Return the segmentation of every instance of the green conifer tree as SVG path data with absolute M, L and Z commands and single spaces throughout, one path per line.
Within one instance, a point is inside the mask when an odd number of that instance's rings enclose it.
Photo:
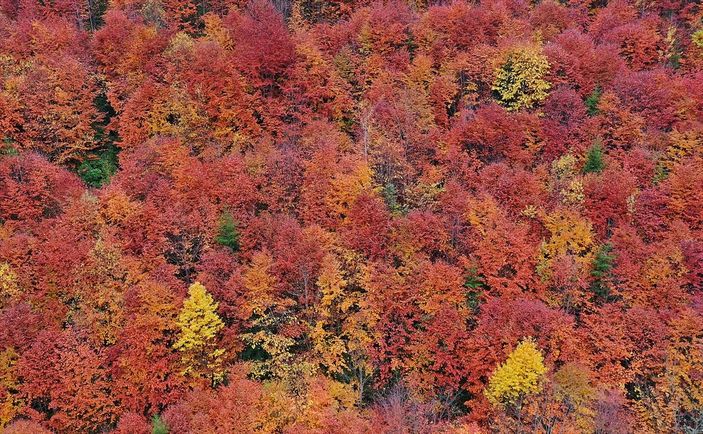
M 602 93 L 601 87 L 596 87 L 589 96 L 585 99 L 585 104 L 587 108 L 587 112 L 589 116 L 594 116 L 600 112 L 598 107 Z
M 602 147 L 600 143 L 595 143 L 589 150 L 586 156 L 586 161 L 583 168 L 583 173 L 598 173 L 602 172 L 605 167 L 605 164 L 603 158 L 603 151 Z
M 231 214 L 228 212 L 224 212 L 220 220 L 220 225 L 218 229 L 218 233 L 215 240 L 218 244 L 228 247 L 235 253 L 240 250 L 238 226 Z
M 595 298 L 603 301 L 607 301 L 611 298 L 610 289 L 606 281 L 612 269 L 615 257 L 612 253 L 612 246 L 609 244 L 604 244 L 597 252 L 593 262 L 591 275 L 594 279 L 591 285 L 591 290 L 594 294 Z

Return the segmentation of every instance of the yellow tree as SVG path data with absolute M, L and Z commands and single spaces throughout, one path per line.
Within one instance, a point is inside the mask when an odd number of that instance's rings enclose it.
M 644 430 L 652 432 L 668 432 L 683 420 L 695 420 L 700 417 L 703 406 L 703 384 L 700 380 L 700 371 L 703 364 L 703 321 L 694 311 L 682 311 L 670 324 L 671 340 L 669 344 L 662 372 L 652 379 L 652 386 L 638 386 L 637 391 L 641 398 L 634 403 L 633 408 L 637 413 Z
M 519 47 L 508 51 L 504 61 L 495 71 L 496 78 L 491 89 L 496 93 L 501 104 L 511 111 L 517 110 L 521 108 L 530 108 L 545 99 L 551 86 L 543 77 L 549 72 L 549 64 L 547 59 L 537 47 Z
M 330 214 L 336 219 L 346 220 L 350 209 L 354 202 L 361 193 L 372 189 L 372 171 L 367 164 L 363 162 L 359 162 L 349 173 L 341 173 L 336 175 L 332 182 L 330 191 L 326 199 L 326 203 Z
M 585 367 L 576 363 L 569 362 L 564 365 L 554 374 L 552 388 L 553 397 L 560 409 L 561 414 L 559 416 L 563 423 L 568 423 L 571 428 L 579 432 L 593 432 L 594 412 L 591 406 L 592 402 L 595 396 L 595 391 L 591 384 L 590 373 Z M 551 418 L 555 420 L 558 418 Z
M 572 256 L 581 269 L 590 266 L 593 260 L 595 246 L 591 223 L 587 220 L 582 218 L 579 214 L 569 210 L 560 210 L 543 217 L 543 223 L 550 234 L 550 238 L 542 242 L 538 259 L 537 272 L 545 281 L 551 277 L 553 263 L 557 258 L 565 256 Z
M 485 390 L 485 394 L 491 404 L 506 409 L 517 420 L 518 430 L 521 425 L 521 414 L 524 398 L 538 393 L 542 390 L 544 377 L 546 370 L 541 353 L 533 339 L 527 338 L 520 343 L 508 357 L 505 363 L 501 364 L 493 373 Z
M 324 257 L 317 283 L 320 294 L 320 300 L 318 304 L 316 321 L 310 333 L 316 360 L 327 372 L 333 375 L 346 378 L 355 390 L 357 395 L 357 402 L 361 404 L 365 391 L 365 387 L 370 378 L 373 368 L 368 357 L 367 350 L 373 341 L 372 332 L 375 315 L 371 311 L 365 298 L 365 293 L 354 289 L 362 287 L 365 273 L 358 253 L 343 249 L 335 253 L 330 253 Z
M 173 348 L 181 352 L 184 369 L 183 374 L 199 378 L 208 378 L 214 383 L 220 382 L 223 374 L 221 365 L 224 350 L 217 347 L 217 335 L 224 325 L 216 312 L 218 305 L 202 284 L 196 282 L 190 286 L 188 292 L 189 296 L 185 301 L 178 317 L 177 324 L 180 329 L 180 336 Z
M 338 302 L 343 295 L 347 281 L 342 277 L 339 263 L 333 255 L 328 255 L 324 257 L 320 273 L 317 282 L 321 297 L 317 308 L 318 316 L 312 331 L 311 336 L 316 355 L 322 365 L 332 373 L 337 374 L 345 367 L 344 356 L 346 352 L 346 346 L 340 335 L 333 331 L 335 322 L 344 310 L 344 306 L 338 306 Z
M 295 304 L 293 300 L 278 292 L 278 278 L 272 273 L 273 259 L 268 252 L 257 252 L 252 256 L 252 261 L 243 274 L 244 285 L 247 291 L 247 309 L 249 325 L 248 331 L 242 335 L 243 342 L 247 345 L 243 357 L 251 362 L 251 375 L 258 379 L 289 379 L 306 370 L 306 366 L 297 362 L 292 350 L 296 343 L 295 339 L 285 333 L 286 328 L 297 324 L 297 319 L 291 309 Z
M 0 430 L 16 416 L 24 403 L 18 393 L 20 384 L 15 372 L 14 368 L 19 357 L 12 347 L 8 347 L 4 351 L 0 352 Z

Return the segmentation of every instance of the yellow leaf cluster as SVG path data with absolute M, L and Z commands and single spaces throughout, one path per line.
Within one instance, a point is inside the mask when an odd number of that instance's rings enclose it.
M 552 175 L 558 180 L 567 179 L 572 177 L 576 172 L 577 160 L 575 156 L 571 154 L 566 154 L 561 157 L 557 159 L 552 162 Z
M 17 392 L 19 388 L 20 384 L 14 372 L 14 368 L 19 357 L 13 348 L 9 347 L 0 353 L 0 429 L 8 423 L 16 416 L 23 403 Z
M 301 404 L 301 411 L 295 423 L 295 427 L 300 429 L 301 432 L 323 432 L 329 419 L 354 408 L 355 399 L 354 392 L 351 386 L 325 377 L 318 377 L 311 381 L 307 388 L 307 394 Z
M 343 275 L 342 266 L 338 259 L 355 261 L 352 257 L 345 258 L 330 254 L 324 258 L 321 271 L 317 283 L 321 296 L 320 303 L 317 309 L 317 319 L 311 331 L 311 336 L 318 363 L 330 372 L 339 374 L 346 370 L 359 370 L 364 371 L 368 368 L 365 353 L 367 347 L 372 339 L 369 331 L 372 320 L 368 307 L 357 292 L 349 291 L 348 286 L 351 280 L 359 278 L 352 273 L 346 279 Z
M 556 398 L 567 405 L 568 407 L 573 409 L 576 425 L 581 432 L 592 432 L 594 412 L 590 405 L 595 396 L 595 390 L 591 385 L 589 372 L 583 366 L 573 363 L 567 363 L 556 372 L 554 376 L 554 388 Z
M 671 252 L 657 252 L 645 261 L 644 265 L 641 270 L 643 284 L 644 283 L 652 288 L 657 287 L 667 288 L 674 281 L 686 275 L 688 271 L 685 265 L 685 261 L 682 252 L 677 249 Z
M 127 221 L 136 215 L 141 211 L 141 207 L 139 203 L 131 200 L 129 196 L 124 192 L 117 189 L 106 194 L 100 201 L 100 217 L 105 224 L 113 225 L 117 226 Z
M 266 315 L 252 320 L 252 328 L 258 331 L 242 334 L 242 338 L 249 347 L 259 349 L 265 352 L 267 356 L 264 360 L 256 360 L 250 363 L 250 373 L 253 378 L 260 379 L 281 379 L 288 380 L 302 372 L 312 372 L 311 367 L 304 363 L 300 363 L 294 359 L 292 349 L 296 342 L 293 338 L 281 334 L 277 329 L 292 320 L 284 316 L 280 317 L 269 311 Z
M 276 433 L 283 432 L 283 428 L 293 423 L 295 419 L 295 413 L 291 411 L 295 406 L 296 403 L 288 393 L 286 386 L 282 381 L 272 381 L 264 384 L 264 393 L 262 398 L 264 411 L 261 414 L 258 421 L 259 428 L 256 432 L 267 433 Z
M 344 357 L 346 346 L 341 337 L 329 330 L 334 323 L 338 308 L 344 313 L 346 305 L 336 306 L 342 299 L 344 288 L 347 283 L 341 274 L 340 265 L 333 255 L 328 255 L 323 259 L 322 268 L 317 283 L 321 296 L 318 308 L 318 318 L 311 332 L 311 338 L 316 352 L 322 364 L 333 373 L 340 373 L 345 366 Z
M 551 84 L 542 78 L 548 73 L 550 65 L 547 59 L 538 48 L 530 47 L 521 47 L 509 51 L 502 65 L 497 68 L 496 75 L 492 90 L 497 93 L 499 101 L 510 111 L 526 108 L 530 108 L 542 101 L 547 97 Z
M 684 158 L 698 154 L 703 154 L 703 132 L 696 130 L 692 130 L 681 132 L 675 129 L 669 134 L 670 144 L 667 148 L 663 163 L 664 167 L 670 171 Z
M 592 226 L 590 222 L 580 217 L 577 213 L 567 210 L 560 210 L 546 216 L 543 222 L 551 237 L 541 243 L 537 271 L 544 278 L 548 278 L 551 273 L 552 260 L 560 256 L 572 255 L 577 264 L 584 266 L 592 262 L 594 245 Z
M 216 42 L 225 49 L 231 49 L 233 46 L 233 42 L 220 17 L 214 14 L 208 14 L 202 17 L 205 27 L 204 33 L 206 38 Z
M 220 358 L 225 351 L 215 347 L 217 334 L 225 326 L 216 312 L 218 305 L 202 284 L 196 282 L 190 286 L 188 292 L 189 296 L 185 301 L 177 320 L 177 324 L 180 330 L 180 336 L 173 347 L 182 353 L 185 366 L 184 374 L 193 374 L 200 367 L 212 372 L 216 376 L 220 375 L 218 368 Z
M 338 175 L 333 179 L 330 192 L 326 201 L 328 207 L 332 215 L 336 218 L 340 218 L 345 219 L 349 212 L 349 210 L 357 198 L 361 193 L 372 189 L 372 172 L 368 165 L 364 163 L 359 163 L 351 173 Z
M 695 45 L 701 49 L 703 49 L 703 29 L 698 30 L 692 34 L 692 41 Z
M 570 205 L 574 205 L 582 203 L 585 198 L 584 188 L 582 182 L 579 180 L 572 180 L 568 185 L 560 191 L 561 197 L 564 204 Z
M 5 300 L 19 296 L 19 288 L 16 274 L 12 270 L 9 264 L 5 263 L 0 263 L 0 308 L 4 305 Z
M 116 341 L 118 333 L 125 321 L 123 296 L 124 288 L 129 287 L 134 280 L 122 262 L 120 249 L 98 238 L 88 257 L 88 265 L 85 272 L 80 275 L 80 298 L 73 313 L 76 324 L 91 330 L 91 338 L 96 343 L 112 344 Z
M 542 355 L 533 339 L 527 338 L 520 343 L 504 363 L 497 368 L 492 375 L 485 393 L 489 401 L 494 405 L 508 405 L 516 403 L 525 396 L 537 393 L 541 390 L 543 378 L 546 372 Z
M 257 252 L 253 255 L 251 263 L 243 275 L 243 279 L 244 285 L 248 292 L 247 305 L 249 315 L 255 314 L 260 316 L 264 314 L 265 310 L 274 305 L 273 291 L 278 282 L 277 278 L 269 271 L 273 265 L 273 260 L 270 254 L 266 252 Z
M 151 136 L 170 136 L 180 138 L 184 142 L 195 148 L 201 145 L 201 133 L 210 129 L 209 122 L 206 116 L 191 98 L 185 90 L 175 85 L 166 91 L 162 100 L 155 102 L 149 114 L 147 125 Z

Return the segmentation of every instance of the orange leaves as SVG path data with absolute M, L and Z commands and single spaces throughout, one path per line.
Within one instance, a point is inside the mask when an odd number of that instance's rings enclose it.
M 529 236 L 529 228 L 525 223 L 509 221 L 498 207 L 495 201 L 488 199 L 471 201 L 469 210 L 466 216 L 469 223 L 476 232 L 473 243 L 474 249 L 473 254 L 477 259 L 479 267 L 478 271 L 484 276 L 488 287 L 496 293 L 505 296 L 511 296 L 519 293 L 524 290 L 535 286 L 534 271 L 536 246 Z
M 291 75 L 285 90 L 290 96 L 292 105 L 287 108 L 290 113 L 302 119 L 321 117 L 342 125 L 345 121 L 344 117 L 349 115 L 353 102 L 348 88 L 330 60 L 314 42 L 313 38 L 300 35 L 300 40 L 296 45 L 296 61 L 291 71 Z
M 17 362 L 18 356 L 16 352 L 12 347 L 9 347 L 0 353 L 0 428 L 2 428 L 15 418 L 25 403 L 18 394 L 19 384 L 17 379 L 15 366 Z
M 543 222 L 551 237 L 541 243 L 537 271 L 545 279 L 549 277 L 552 264 L 555 259 L 565 255 L 572 256 L 581 267 L 587 267 L 592 260 L 594 241 L 590 222 L 584 220 L 577 214 L 571 211 L 558 211 L 544 217 Z
M 59 432 L 69 432 L 99 430 L 116 419 L 117 404 L 114 398 L 109 395 L 110 388 L 107 372 L 105 368 L 103 355 L 78 340 L 70 330 L 60 333 L 44 331 L 37 339 L 31 348 L 23 356 L 18 365 L 18 375 L 25 380 L 20 393 L 29 400 L 44 400 L 53 411 L 47 423 L 51 428 Z
M 120 250 L 101 240 L 97 240 L 87 259 L 87 272 L 77 276 L 77 280 L 75 294 L 78 300 L 75 312 L 71 313 L 77 326 L 85 332 L 87 337 L 97 345 L 107 345 L 114 344 L 117 338 L 117 332 L 125 320 L 123 310 L 123 297 L 125 289 L 131 285 L 135 276 L 130 276 L 129 270 L 122 263 Z
M 465 298 L 461 273 L 459 269 L 443 263 L 426 264 L 423 270 L 423 276 L 421 280 L 419 304 L 422 310 L 428 315 L 433 316 L 437 314 L 440 310 L 453 308 L 462 310 L 464 307 Z
M 263 393 L 261 385 L 246 378 L 246 374 L 241 367 L 235 367 L 229 374 L 230 381 L 228 385 L 220 388 L 215 392 L 208 390 L 197 390 L 189 392 L 179 403 L 168 408 L 164 414 L 163 418 L 170 431 L 181 432 L 211 432 L 214 426 L 228 432 L 240 431 L 245 432 L 256 432 L 265 420 L 265 413 L 266 408 L 262 397 Z
M 153 282 L 145 282 L 129 289 L 124 296 L 126 324 L 120 333 L 116 344 L 110 351 L 111 360 L 110 372 L 113 379 L 112 394 L 119 398 L 122 406 L 127 410 L 141 413 L 150 408 L 155 408 L 172 403 L 182 394 L 181 389 L 185 383 L 178 370 L 177 357 L 170 349 L 173 339 L 177 332 L 176 318 L 178 313 L 177 300 L 169 287 Z
M 18 23 L 15 28 L 9 27 L 14 32 L 27 32 L 24 38 L 8 38 L 0 62 L 0 84 L 0 113 L 4 119 L 0 124 L 0 134 L 7 140 L 13 142 L 16 148 L 38 150 L 59 163 L 80 161 L 84 153 L 96 147 L 92 125 L 102 119 L 92 102 L 97 95 L 97 84 L 93 69 L 86 56 L 84 38 L 67 23 L 48 19 L 43 21 L 36 20 L 20 29 Z
M 699 188 L 703 181 L 703 157 L 699 156 L 687 160 L 686 164 L 680 164 L 673 170 L 669 178 L 671 197 L 669 203 L 669 207 L 674 214 L 676 216 L 687 222 L 694 229 L 700 229 L 702 224 L 700 219 L 703 214 L 703 189 Z
M 65 170 L 52 165 L 39 155 L 29 153 L 16 157 L 7 157 L 0 160 L 0 217 L 4 220 L 35 220 L 55 216 L 61 212 L 62 208 L 70 198 L 77 198 L 81 193 L 80 181 L 72 174 Z
M 335 218 L 344 221 L 349 215 L 350 211 L 356 200 L 363 193 L 370 192 L 372 187 L 372 173 L 368 166 L 362 162 L 358 162 L 351 167 L 349 172 L 336 174 L 331 182 L 330 190 L 326 198 L 326 204 L 331 215 Z
M 248 300 L 248 307 L 246 317 L 253 315 L 263 315 L 266 310 L 274 306 L 277 289 L 278 278 L 271 274 L 273 263 L 271 256 L 266 252 L 258 252 L 253 255 L 251 263 L 243 275 L 243 282 L 244 286 L 248 292 L 247 296 Z
M 12 101 L 15 109 L 5 115 L 16 120 L 14 124 L 0 132 L 6 137 L 16 142 L 19 149 L 34 149 L 45 153 L 58 163 L 80 160 L 83 153 L 95 147 L 91 124 L 99 120 L 99 116 L 92 104 L 93 99 L 97 94 L 91 73 L 77 59 L 65 58 L 56 62 L 50 61 L 45 63 L 39 59 L 32 62 L 32 68 L 16 78 L 16 82 L 7 89 L 3 98 Z

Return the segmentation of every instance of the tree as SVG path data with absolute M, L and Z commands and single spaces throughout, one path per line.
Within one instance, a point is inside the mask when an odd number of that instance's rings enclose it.
M 520 47 L 509 50 L 503 62 L 495 71 L 496 77 L 492 88 L 501 104 L 512 111 L 524 108 L 531 108 L 546 98 L 552 85 L 543 78 L 549 70 L 549 62 L 539 49 L 534 47 Z
M 591 284 L 591 290 L 596 298 L 599 300 L 607 301 L 611 300 L 610 289 L 608 285 L 608 279 L 610 276 L 615 256 L 611 254 L 612 250 L 612 245 L 608 244 L 604 244 L 596 253 L 593 261 L 591 273 L 593 280 Z
M 23 41 L 15 40 L 12 48 L 2 46 L 3 60 L 0 64 L 2 90 L 0 94 L 0 117 L 7 119 L 0 122 L 0 135 L 21 150 L 32 149 L 42 152 L 52 160 L 62 163 L 80 161 L 86 151 L 92 150 L 98 145 L 95 141 L 93 124 L 100 121 L 101 117 L 93 102 L 98 93 L 91 64 L 77 53 L 83 49 L 82 36 L 66 21 L 38 20 L 20 30 L 16 25 L 14 31 L 28 34 L 28 40 L 36 41 L 30 45 Z
M 237 224 L 232 216 L 230 212 L 224 212 L 220 220 L 218 231 L 215 241 L 219 244 L 229 248 L 234 252 L 238 252 L 240 248 L 239 239 L 240 237 Z
M 122 415 L 118 423 L 116 429 L 112 432 L 115 434 L 152 434 L 152 431 L 146 419 L 140 414 L 131 412 L 127 412 Z
M 350 260 L 356 254 L 349 251 L 344 253 L 339 257 L 331 253 L 324 256 L 317 283 L 320 293 L 320 300 L 317 305 L 316 320 L 309 334 L 312 341 L 314 354 L 321 367 L 336 378 L 344 378 L 355 389 L 357 404 L 361 404 L 364 397 L 366 384 L 374 368 L 369 361 L 366 349 L 373 340 L 369 325 L 369 320 L 363 294 L 354 288 L 357 277 L 343 268 L 341 259 Z M 345 272 L 350 274 L 345 279 Z
M 561 406 L 561 415 L 563 419 L 571 418 L 575 418 L 573 426 L 582 431 L 587 431 L 592 430 L 593 420 L 593 411 L 591 408 L 591 404 L 595 396 L 595 391 L 591 383 L 591 377 L 585 367 L 576 363 L 567 363 L 554 373 L 553 380 L 553 397 Z
M 703 29 L 698 29 L 697 31 L 692 34 L 692 41 L 699 49 L 703 49 Z
M 527 337 L 509 355 L 507 360 L 494 371 L 490 378 L 485 394 L 491 404 L 503 408 L 506 412 L 516 423 L 516 432 L 520 432 L 522 428 L 522 420 L 523 406 L 527 398 L 540 392 L 544 385 L 544 376 L 547 370 L 543 362 L 543 356 L 533 339 Z
M 121 252 L 114 246 L 99 239 L 89 253 L 84 271 L 80 271 L 76 277 L 78 285 L 76 292 L 79 299 L 73 316 L 75 323 L 80 330 L 85 330 L 89 339 L 98 345 L 110 345 L 115 343 L 117 333 L 124 324 L 124 315 L 123 311 L 124 299 L 124 290 L 133 280 L 121 259 Z
M 346 302 L 342 299 L 348 282 L 342 276 L 339 263 L 333 255 L 326 255 L 323 260 L 322 268 L 317 282 L 321 295 L 318 307 L 318 317 L 310 334 L 314 349 L 321 365 L 334 374 L 340 373 L 346 366 L 344 357 L 347 350 L 343 337 L 336 333 L 338 323 L 343 319 L 350 306 L 351 300 Z
M 171 288 L 148 280 L 128 289 L 125 293 L 125 312 L 126 324 L 119 334 L 116 343 L 109 349 L 111 365 L 110 370 L 113 383 L 112 394 L 121 401 L 122 408 L 140 414 L 148 414 L 174 402 L 180 398 L 185 385 L 185 380 L 178 369 L 179 357 L 170 349 L 177 331 L 178 301 Z
M 262 401 L 263 388 L 261 384 L 246 377 L 246 369 L 242 366 L 235 366 L 228 374 L 228 384 L 215 390 L 194 390 L 185 395 L 181 401 L 167 408 L 161 417 L 153 417 L 153 433 L 158 434 L 171 432 L 175 433 L 198 432 L 211 432 L 215 430 L 225 432 L 263 432 L 258 429 L 265 421 L 263 413 L 266 409 Z
M 594 242 L 591 222 L 571 210 L 560 210 L 544 217 L 544 225 L 550 233 L 549 239 L 543 241 L 540 247 L 539 261 L 537 267 L 537 274 L 546 280 L 550 277 L 552 265 L 558 257 L 567 255 L 572 256 L 578 265 L 583 268 L 591 262 L 593 256 Z
M 15 350 L 11 346 L 0 353 L 0 430 L 17 415 L 24 404 L 23 400 L 19 397 L 18 392 L 19 385 L 14 368 L 18 360 L 18 356 Z
M 34 153 L 24 153 L 20 155 L 0 158 L 0 220 L 36 220 L 57 215 L 63 211 L 69 201 L 80 197 L 82 190 L 80 180 L 75 176 L 63 168 L 53 165 L 44 158 Z
M 589 116 L 594 116 L 598 114 L 599 110 L 598 106 L 602 93 L 601 87 L 596 87 L 589 96 L 585 99 L 585 104 L 587 108 L 587 112 Z
M 253 256 L 251 263 L 244 272 L 243 281 L 247 294 L 248 330 L 241 336 L 246 346 L 242 358 L 251 361 L 251 376 L 258 379 L 287 379 L 308 367 L 303 364 L 297 363 L 293 350 L 296 340 L 286 332 L 286 328 L 293 329 L 299 324 L 292 310 L 295 306 L 295 302 L 281 293 L 279 279 L 272 274 L 273 260 L 269 252 L 256 252 Z
M 603 160 L 603 151 L 602 147 L 600 143 L 595 143 L 588 151 L 586 155 L 586 161 L 582 169 L 583 173 L 598 173 L 602 172 L 605 167 L 605 164 Z
M 31 348 L 24 352 L 17 363 L 17 376 L 21 380 L 20 395 L 28 401 L 37 403 L 36 416 L 41 419 L 46 419 L 47 426 L 60 433 L 86 432 L 102 431 L 117 421 L 120 412 L 117 401 L 111 394 L 111 384 L 105 361 L 104 351 L 91 345 L 81 342 L 71 328 L 61 332 L 45 330 L 38 335 Z
M 195 282 L 188 288 L 188 295 L 178 316 L 177 324 L 180 329 L 180 337 L 172 346 L 181 353 L 184 366 L 183 374 L 189 376 L 207 378 L 216 383 L 222 380 L 223 372 L 221 366 L 224 350 L 217 347 L 217 336 L 224 325 L 216 312 L 218 304 L 199 282 Z
M 589 354 L 582 350 L 582 340 L 578 335 L 573 317 L 560 309 L 553 309 L 538 301 L 521 298 L 516 300 L 506 297 L 490 299 L 480 307 L 480 313 L 474 320 L 477 324 L 476 328 L 469 333 L 464 343 L 464 373 L 466 380 L 462 387 L 469 393 L 476 397 L 467 403 L 471 410 L 474 420 L 488 422 L 498 409 L 489 402 L 484 392 L 486 379 L 490 377 L 495 368 L 508 357 L 507 351 L 517 346 L 521 338 L 527 336 L 534 336 L 540 348 L 545 349 L 545 366 L 559 366 L 570 361 L 574 361 Z M 506 346 L 495 344 L 502 341 Z
M 496 369 L 489 380 L 486 395 L 490 402 L 495 405 L 515 405 L 519 407 L 523 398 L 537 393 L 541 390 L 543 378 L 546 371 L 542 355 L 532 338 L 526 338 L 509 355 L 507 360 Z
M 168 434 L 169 431 L 168 428 L 161 418 L 158 414 L 157 414 L 152 417 L 152 421 L 151 433 L 154 434 Z

